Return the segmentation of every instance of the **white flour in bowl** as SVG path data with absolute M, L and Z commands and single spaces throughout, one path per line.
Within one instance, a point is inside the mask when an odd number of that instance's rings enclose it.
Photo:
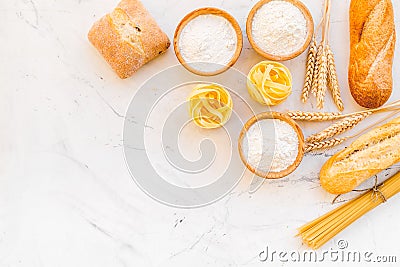
M 298 153 L 299 140 L 296 132 L 291 125 L 279 119 L 265 119 L 257 122 L 249 128 L 243 140 L 242 147 L 243 152 L 248 164 L 249 164 L 258 170 L 265 173 L 272 172 L 279 172 L 285 170 L 294 163 Z
M 265 4 L 258 9 L 253 17 L 252 26 L 252 34 L 254 41 L 260 49 L 269 54 L 280 56 L 284 56 L 289 55 L 301 49 L 306 41 L 308 31 L 306 19 L 300 9 L 294 5 L 288 2 L 280 0 L 275 0 Z
M 204 72 L 214 72 L 219 70 L 230 62 L 236 51 L 238 42 L 236 32 L 233 26 L 226 18 L 216 15 L 199 15 L 190 21 L 182 30 L 180 34 L 178 46 L 183 59 L 188 63 L 204 62 L 206 64 L 191 64 L 191 66 L 197 70 Z

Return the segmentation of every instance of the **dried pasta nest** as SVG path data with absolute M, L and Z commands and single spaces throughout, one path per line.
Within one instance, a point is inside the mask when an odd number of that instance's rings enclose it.
M 263 105 L 267 105 L 271 106 L 280 104 L 281 103 L 288 98 L 292 91 L 292 77 L 290 72 L 288 68 L 282 64 L 277 62 L 269 61 L 262 61 L 254 66 L 250 71 L 248 75 L 247 84 L 247 88 L 250 95 L 253 99 Z
M 215 128 L 221 127 L 228 121 L 230 117 L 232 112 L 233 104 L 232 99 L 228 91 L 223 87 L 219 85 L 215 84 L 202 84 L 196 86 L 191 93 L 188 98 L 189 104 L 189 111 L 192 118 L 195 124 L 202 128 L 210 129 Z

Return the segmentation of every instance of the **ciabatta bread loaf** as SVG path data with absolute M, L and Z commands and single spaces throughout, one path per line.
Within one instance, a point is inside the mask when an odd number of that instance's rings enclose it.
M 333 194 L 343 194 L 351 191 L 363 182 L 374 175 L 400 161 L 400 117 L 380 127 L 376 128 L 361 136 L 348 147 L 331 157 L 323 166 L 320 173 L 320 181 L 323 188 L 327 191 Z
M 106 15 L 94 24 L 88 34 L 88 38 L 118 75 L 121 78 L 128 78 L 142 66 L 167 50 L 170 45 L 170 41 L 166 34 L 160 29 L 156 22 L 151 16 L 139 0 L 122 0 L 116 8 L 111 13 Z
M 392 66 L 396 39 L 393 8 L 390 0 L 352 0 L 350 6 L 350 58 L 348 76 L 349 84 L 351 93 L 356 102 L 363 107 L 374 108 L 381 106 L 389 99 L 392 91 Z

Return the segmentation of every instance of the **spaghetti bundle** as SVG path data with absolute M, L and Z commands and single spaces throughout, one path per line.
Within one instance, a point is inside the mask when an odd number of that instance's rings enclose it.
M 299 228 L 299 235 L 303 240 L 303 242 L 313 249 L 318 249 L 327 242 L 355 221 L 365 214 L 390 198 L 400 192 L 400 171 L 382 184 L 370 190 L 358 197 L 337 208 L 317 219 Z

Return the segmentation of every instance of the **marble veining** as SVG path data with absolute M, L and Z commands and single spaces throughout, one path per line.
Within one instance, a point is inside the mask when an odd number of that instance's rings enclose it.
M 181 209 L 169 207 L 156 202 L 139 189 L 131 177 L 125 163 L 122 144 L 124 119 L 137 124 L 136 118 L 125 115 L 130 100 L 142 83 L 160 70 L 178 63 L 172 48 L 162 56 L 143 67 L 130 79 L 120 81 L 88 41 L 86 36 L 91 24 L 114 7 L 118 1 L 70 0 L 49 1 L 41 0 L 7 0 L 0 4 L 0 32 L 3 37 L 0 53 L 0 105 L 1 109 L 0 154 L 0 266 L 42 267 L 179 266 L 262 266 L 268 264 L 260 261 L 258 255 L 267 246 L 273 249 L 302 250 L 307 249 L 295 235 L 297 227 L 336 207 L 330 203 L 334 196 L 327 193 L 319 186 L 318 171 L 322 165 L 337 149 L 306 155 L 301 165 L 294 173 L 282 180 L 266 181 L 254 193 L 250 193 L 251 175 L 247 172 L 236 188 L 220 201 L 206 207 L 195 209 Z M 396 196 L 388 202 L 365 216 L 332 240 L 325 246 L 335 248 L 339 239 L 347 240 L 351 249 L 372 250 L 378 254 L 399 256 L 398 249 L 400 215 L 398 211 L 400 197 Z M 231 13 L 238 21 L 245 34 L 245 18 L 256 0 L 153 1 L 142 1 L 171 39 L 177 25 L 184 15 L 196 8 L 207 6 L 221 7 Z M 347 85 L 348 43 L 348 0 L 338 3 L 333 2 L 330 43 L 335 53 L 346 112 L 360 109 L 351 98 Z M 314 103 L 301 104 L 299 97 L 304 76 L 305 54 L 285 63 L 293 73 L 294 91 L 285 104 L 274 108 L 280 111 L 291 109 L 314 110 Z M 252 50 L 244 37 L 244 50 L 235 68 L 245 73 L 262 58 Z M 394 68 L 394 91 L 390 101 L 399 99 L 400 45 L 398 40 Z M 317 23 L 321 19 L 322 1 L 304 0 Z M 301 124 L 306 135 L 317 131 L 327 125 Z M 400 5 L 398 1 L 393 1 L 398 25 Z M 400 167 L 395 166 L 381 175 L 382 180 Z M 363 122 L 359 127 L 365 127 L 379 117 L 374 117 Z M 336 111 L 329 99 L 326 110 Z M 354 196 L 342 196 L 341 201 Z M 139 146 L 128 149 L 144 149 Z M 279 267 L 291 265 L 279 263 Z

